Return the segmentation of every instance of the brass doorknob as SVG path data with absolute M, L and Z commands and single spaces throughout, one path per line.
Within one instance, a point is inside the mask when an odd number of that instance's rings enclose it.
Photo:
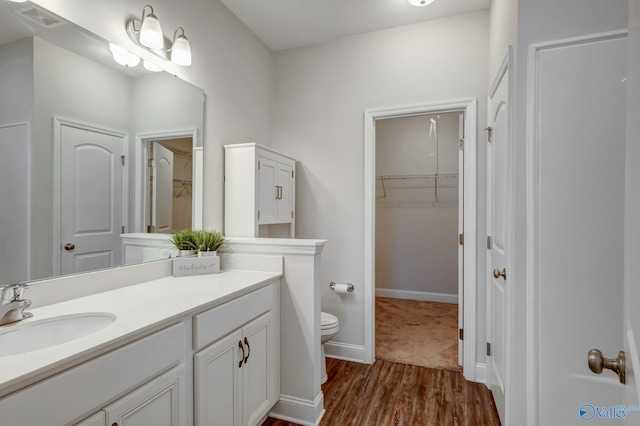
M 64 245 L 64 249 L 67 251 L 71 251 L 75 249 L 75 245 L 71 243 L 68 243 Z
M 493 277 L 497 279 L 501 277 L 506 280 L 506 268 L 503 268 L 501 272 L 498 268 L 494 269 L 493 272 Z
M 604 358 L 602 352 L 597 349 L 591 349 L 588 353 L 588 363 L 590 370 L 596 374 L 601 374 L 604 369 L 609 369 L 615 372 L 619 377 L 620 383 L 625 384 L 626 378 L 625 351 L 620 351 L 617 358 L 610 359 Z

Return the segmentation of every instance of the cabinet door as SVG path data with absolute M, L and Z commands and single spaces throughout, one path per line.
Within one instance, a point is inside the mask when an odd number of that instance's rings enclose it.
M 258 188 L 258 209 L 259 211 L 258 224 L 271 224 L 277 222 L 276 199 L 277 191 L 276 187 L 277 183 L 277 172 L 278 162 L 264 157 L 259 157 Z
M 237 331 L 202 350 L 194 355 L 194 378 L 195 422 L 196 426 L 238 426 L 242 425 L 241 412 L 241 392 L 240 371 L 242 367 L 243 359 L 241 342 L 243 333 Z
M 106 415 L 104 411 L 101 411 L 97 413 L 79 423 L 78 423 L 74 426 L 106 426 Z
M 127 395 L 104 409 L 108 425 L 123 426 L 186 426 L 187 416 L 185 364 L 182 364 Z
M 275 401 L 273 372 L 278 370 L 272 367 L 275 360 L 273 354 L 273 313 L 269 312 L 243 328 L 244 335 L 243 340 L 246 350 L 245 362 L 242 367 L 243 395 L 243 425 L 256 425 L 273 405 Z
M 277 206 L 277 223 L 290 223 L 293 219 L 292 215 L 293 207 L 292 203 L 293 171 L 292 166 L 284 163 L 277 163 L 277 183 L 278 189 L 276 194 L 277 198 L 276 202 Z

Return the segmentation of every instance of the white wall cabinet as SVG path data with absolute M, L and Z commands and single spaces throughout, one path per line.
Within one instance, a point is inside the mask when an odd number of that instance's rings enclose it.
M 254 143 L 225 145 L 225 235 L 233 237 L 295 237 L 295 159 Z

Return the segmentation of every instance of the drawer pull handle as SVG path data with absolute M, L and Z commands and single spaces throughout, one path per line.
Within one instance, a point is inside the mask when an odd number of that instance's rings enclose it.
M 245 352 L 244 347 L 242 343 L 243 342 L 239 340 L 238 343 L 239 348 L 242 350 L 242 356 L 239 362 L 239 368 L 241 368 L 244 360 L 245 361 L 246 361 L 245 356 Z
M 250 352 L 251 352 L 249 342 L 247 338 L 247 337 L 244 338 L 244 342 L 247 346 L 248 350 L 248 352 L 245 358 L 244 357 L 244 362 L 246 365 L 248 358 L 249 360 Z

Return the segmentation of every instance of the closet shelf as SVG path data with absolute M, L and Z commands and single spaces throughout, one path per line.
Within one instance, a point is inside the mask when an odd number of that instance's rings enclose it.
M 450 188 L 457 188 L 459 173 L 433 173 L 429 174 L 417 174 L 395 175 L 377 175 L 375 180 L 381 184 L 376 186 L 382 191 L 382 196 L 377 196 L 376 199 L 387 198 L 387 190 L 396 189 L 425 189 L 434 188 L 434 193 L 437 201 L 438 197 L 437 189 Z

